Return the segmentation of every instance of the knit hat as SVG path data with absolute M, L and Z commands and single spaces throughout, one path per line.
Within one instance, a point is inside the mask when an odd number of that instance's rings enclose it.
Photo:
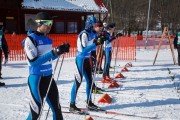
M 37 12 L 36 19 L 37 20 L 52 20 L 52 18 L 48 13 L 44 12 L 39 12 L 38 14 Z
M 93 25 L 96 27 L 103 27 L 103 23 L 100 21 L 99 21 Z
M 115 27 L 115 23 L 111 23 L 107 25 L 107 29 L 110 29 Z
M 89 31 L 93 31 L 93 26 L 96 22 L 96 18 L 93 16 L 89 16 L 86 20 L 85 25 L 85 29 Z

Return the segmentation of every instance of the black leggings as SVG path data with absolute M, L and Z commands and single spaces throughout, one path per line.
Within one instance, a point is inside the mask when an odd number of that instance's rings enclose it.
M 30 75 L 28 79 L 28 86 L 29 86 L 32 98 L 30 103 L 30 107 L 31 111 L 29 115 L 27 120 L 37 120 L 39 116 L 42 107 L 43 101 L 43 100 L 47 92 L 52 75 L 43 77 L 42 76 L 34 75 Z M 61 111 L 61 107 L 59 101 L 59 95 L 56 83 L 55 82 L 53 78 L 51 85 L 48 95 L 46 100 L 50 107 L 53 113 L 53 120 L 63 120 L 62 112 Z

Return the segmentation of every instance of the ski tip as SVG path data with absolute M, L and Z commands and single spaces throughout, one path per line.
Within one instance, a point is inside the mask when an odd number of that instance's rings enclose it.
M 69 111 L 70 113 L 82 115 L 88 115 L 90 114 L 86 111 L 82 110 L 78 112 Z
M 81 111 L 81 115 L 91 115 L 86 111 Z

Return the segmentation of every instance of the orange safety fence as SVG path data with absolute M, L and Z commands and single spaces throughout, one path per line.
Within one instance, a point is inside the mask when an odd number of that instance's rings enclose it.
M 8 57 L 9 61 L 13 61 L 26 60 L 26 57 L 23 49 L 24 49 L 21 43 L 22 43 L 22 41 L 28 36 L 25 34 L 17 34 L 19 35 L 13 34 L 5 34 L 5 37 L 7 41 L 9 50 L 9 54 Z M 70 51 L 69 53 L 64 56 L 67 57 L 75 57 L 76 53 L 76 48 L 77 34 L 59 34 L 61 35 L 54 34 L 50 34 L 48 35 L 53 41 L 53 47 L 60 45 L 64 42 L 70 43 L 71 46 Z
M 118 40 L 116 40 L 116 44 L 113 48 L 113 56 L 111 57 L 115 58 L 116 53 L 117 49 L 118 48 L 118 52 L 117 57 L 118 60 L 135 60 L 136 54 L 136 41 L 135 37 L 121 37 L 123 38 L 118 38 Z M 26 57 L 23 49 L 24 49 L 21 43 L 27 36 L 26 34 L 17 34 L 19 35 L 13 34 L 6 34 L 5 37 L 7 41 L 9 49 L 9 56 L 8 54 L 9 61 L 15 61 L 26 60 Z M 77 39 L 77 34 L 58 34 L 60 35 L 54 34 L 50 34 L 48 35 L 53 41 L 53 47 L 57 46 L 63 43 L 63 42 L 70 43 L 70 52 L 64 56 L 67 58 L 68 57 L 75 57 L 76 55 L 77 49 L 76 45 Z M 117 43 L 118 45 L 118 47 L 117 48 Z
M 70 52 L 69 53 L 64 56 L 66 57 L 75 57 L 77 52 L 76 45 L 77 47 L 76 43 L 77 45 L 77 34 L 58 34 L 60 35 L 54 34 L 50 34 L 48 35 L 53 41 L 53 47 L 63 44 L 63 42 L 69 43 L 70 45 Z
M 6 34 L 5 37 L 7 41 L 9 51 L 8 58 L 9 61 L 14 61 L 25 60 L 25 57 L 26 59 L 23 49 L 23 45 L 22 47 L 21 43 L 27 35 L 23 34 L 18 35 L 14 34 Z
M 112 43 L 113 47 L 113 49 L 112 58 L 116 58 L 116 54 L 117 56 L 117 60 L 136 60 L 136 37 L 123 37 L 119 38 Z

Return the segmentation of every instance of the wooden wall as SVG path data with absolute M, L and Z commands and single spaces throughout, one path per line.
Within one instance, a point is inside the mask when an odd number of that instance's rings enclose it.
M 19 34 L 26 33 L 25 28 L 25 14 L 35 14 L 41 11 L 44 11 L 49 13 L 53 16 L 59 16 L 54 19 L 55 22 L 62 21 L 65 23 L 65 28 L 64 26 L 65 32 L 64 34 L 68 33 L 67 32 L 67 23 L 70 22 L 77 22 L 77 33 L 79 33 L 84 27 L 84 21 L 87 15 L 91 14 L 93 13 L 81 12 L 70 12 L 64 11 L 46 10 L 26 9 L 21 8 L 21 4 L 22 0 L 0 0 L 0 30 L 2 26 L 1 24 L 3 23 L 3 25 L 6 29 L 6 32 L 12 34 L 10 33 L 16 32 L 16 34 Z M 55 30 L 55 26 L 52 26 L 52 28 L 51 32 L 53 33 Z M 83 21 L 82 17 L 83 15 L 84 19 Z

